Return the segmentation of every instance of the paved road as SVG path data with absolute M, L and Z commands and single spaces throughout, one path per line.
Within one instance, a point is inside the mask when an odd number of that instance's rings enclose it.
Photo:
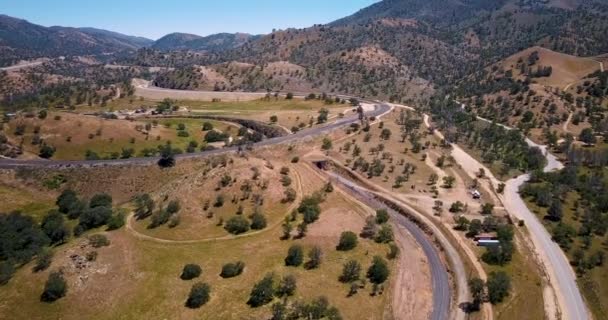
M 429 263 L 431 274 L 433 302 L 433 307 L 430 320 L 443 320 L 448 319 L 451 299 L 450 288 L 450 283 L 448 274 L 437 249 L 423 231 L 419 227 L 404 216 L 389 208 L 387 208 L 394 222 L 405 228 L 414 238 L 420 245 Z M 332 177 L 332 181 L 337 182 L 347 188 L 358 199 L 373 208 L 386 208 L 387 206 L 378 201 L 371 192 L 361 187 L 352 181 L 332 172 L 325 172 Z
M 504 205 L 508 212 L 525 221 L 526 226 L 530 232 L 531 237 L 538 252 L 545 263 L 553 286 L 556 288 L 556 293 L 558 297 L 563 319 L 571 319 L 584 320 L 589 319 L 589 315 L 576 281 L 576 276 L 570 265 L 569 261 L 560 247 L 553 241 L 551 236 L 548 231 L 535 214 L 531 212 L 519 194 L 519 189 L 525 182 L 529 180 L 529 174 L 525 174 L 507 181 L 504 194 L 505 198 Z M 563 164 L 559 162 L 555 156 L 547 152 L 546 146 L 540 146 L 527 138 L 528 145 L 541 148 L 546 155 L 547 161 L 544 171 L 547 172 L 563 168 Z
M 589 319 L 588 311 L 577 284 L 575 275 L 566 256 L 561 249 L 553 240 L 547 229 L 543 225 L 537 216 L 531 212 L 519 194 L 519 189 L 529 178 L 529 174 L 524 174 L 507 181 L 504 193 L 504 207 L 509 213 L 524 221 L 529 231 L 536 250 L 547 270 L 551 284 L 555 289 L 563 319 L 569 319 L 584 320 Z M 552 154 L 548 151 L 546 146 L 535 143 L 527 137 L 525 142 L 530 146 L 540 148 L 548 162 L 542 171 L 548 172 L 561 169 L 565 166 Z M 476 117 L 480 120 L 492 123 L 487 119 Z M 514 129 L 498 123 L 508 130 Z
M 5 169 L 25 167 L 44 167 L 42 168 L 85 166 L 91 167 L 98 166 L 131 165 L 138 165 L 153 164 L 159 161 L 159 157 L 150 157 L 148 158 L 138 158 L 107 160 L 87 160 L 65 161 L 44 160 L 40 159 L 30 160 L 6 159 L 0 159 L 0 167 Z M 294 134 L 264 140 L 252 146 L 259 147 L 289 143 L 327 133 L 335 129 L 352 124 L 358 121 L 358 115 L 354 114 L 324 126 L 302 130 Z M 185 154 L 177 155 L 176 158 L 181 159 L 202 158 L 214 155 L 224 154 L 237 151 L 239 147 L 231 147 L 221 149 Z M 374 109 L 364 114 L 369 117 L 377 117 L 389 111 L 391 107 L 385 104 L 377 104 Z

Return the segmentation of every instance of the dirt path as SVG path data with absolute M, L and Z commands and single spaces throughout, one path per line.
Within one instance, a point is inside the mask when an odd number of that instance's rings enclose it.
M 34 61 L 22 61 L 15 65 L 0 68 L 0 70 L 7 71 L 14 71 L 18 70 L 37 66 L 42 64 L 50 60 L 51 59 L 44 58 Z
M 562 128 L 564 132 L 568 133 L 569 131 L 568 127 L 573 117 L 573 112 L 570 112 L 568 117 L 566 121 L 563 125 Z
M 237 235 L 228 235 L 220 237 L 185 240 L 172 240 L 155 237 L 141 233 L 133 227 L 134 212 L 131 212 L 127 218 L 126 229 L 137 238 L 143 240 L 166 244 L 191 244 L 211 242 L 237 239 L 247 237 L 254 236 L 271 230 L 279 226 L 283 223 L 284 219 L 279 219 L 271 225 L 264 229 L 243 234 Z M 303 196 L 303 191 L 301 177 L 297 170 L 290 165 L 290 172 L 294 172 L 294 177 L 297 194 L 296 198 L 292 204 L 284 211 L 286 212 L 285 216 L 289 215 L 292 210 L 296 209 Z
M 134 79 L 133 84 L 135 88 L 135 96 L 143 97 L 152 100 L 161 100 L 169 96 L 175 99 L 184 100 L 193 100 L 210 101 L 214 99 L 219 99 L 222 101 L 250 101 L 260 99 L 266 96 L 267 93 L 259 92 L 252 93 L 240 92 L 216 92 L 200 91 L 182 90 L 168 89 L 151 86 L 149 81 L 139 79 Z

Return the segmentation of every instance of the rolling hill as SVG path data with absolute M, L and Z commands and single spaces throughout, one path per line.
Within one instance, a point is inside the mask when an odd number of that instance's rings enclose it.
M 12 64 L 20 60 L 44 57 L 51 57 L 77 55 L 86 55 L 119 52 L 124 51 L 132 51 L 151 44 L 151 40 L 143 38 L 129 36 L 109 31 L 90 28 L 75 28 L 54 26 L 50 27 L 45 27 L 31 23 L 25 20 L 15 18 L 0 14 L 0 65 L 4 66 Z
M 261 36 L 257 36 L 243 33 L 223 33 L 215 34 L 204 37 L 192 34 L 182 33 L 171 33 L 159 39 L 151 45 L 151 48 L 164 51 L 179 50 L 208 51 L 222 51 L 236 48 L 251 40 L 255 40 Z
M 475 0 L 460 1 L 454 0 L 385 0 L 327 25 L 316 25 L 310 28 L 280 30 L 247 42 L 236 48 L 195 57 L 188 57 L 190 64 L 207 65 L 238 61 L 259 65 L 279 61 L 286 61 L 305 68 L 308 81 L 318 90 L 373 96 L 398 101 L 422 101 L 434 91 L 428 88 L 451 88 L 476 72 L 530 47 L 538 46 L 560 53 L 576 56 L 595 56 L 608 52 L 608 38 L 604 36 L 608 27 L 608 5 L 601 1 L 591 0 L 499 0 L 495 1 Z M 369 48 L 378 48 L 382 60 L 391 62 L 376 64 L 375 68 L 366 67 L 371 62 L 356 56 Z M 171 63 L 176 67 L 175 59 L 167 60 L 160 54 L 157 63 Z M 152 56 L 147 51 L 146 58 Z

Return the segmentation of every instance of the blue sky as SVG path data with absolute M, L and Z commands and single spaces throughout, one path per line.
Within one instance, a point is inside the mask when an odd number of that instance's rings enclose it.
M 222 32 L 270 33 L 273 28 L 280 29 L 291 27 L 306 27 L 319 23 L 326 23 L 351 14 L 379 0 L 204 0 L 42 0 L 0 0 L 0 13 L 20 18 L 45 26 L 58 25 L 76 27 L 93 27 L 156 39 L 170 32 L 184 32 L 205 35 Z

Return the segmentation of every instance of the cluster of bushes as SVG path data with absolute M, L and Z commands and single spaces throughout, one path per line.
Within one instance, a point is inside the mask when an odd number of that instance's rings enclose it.
M 302 246 L 296 244 L 291 246 L 288 250 L 287 256 L 284 260 L 286 266 L 299 267 L 304 263 L 304 251 Z M 316 269 L 321 265 L 323 253 L 320 247 L 314 246 L 308 251 L 308 257 L 309 259 L 304 265 L 306 269 Z
M 151 221 L 147 228 L 151 229 L 156 228 L 166 224 L 169 222 L 169 227 L 176 227 L 179 223 L 179 216 L 177 215 L 181 208 L 179 200 L 172 200 L 164 207 L 162 206 L 155 212 L 156 204 L 149 194 L 141 194 L 134 197 L 132 201 L 134 205 L 134 215 L 137 220 L 142 220 L 151 217 Z
M 350 287 L 349 296 L 356 294 L 358 290 L 365 287 L 365 280 L 361 274 L 363 269 L 360 263 L 355 260 L 348 260 L 343 266 L 342 272 L 338 280 L 343 283 L 350 283 Z M 373 284 L 372 295 L 375 295 L 383 289 L 381 286 L 388 278 L 390 274 L 388 264 L 381 256 L 374 256 L 372 263 L 366 273 L 366 278 Z
M 267 220 L 264 214 L 256 210 L 251 216 L 249 220 L 241 215 L 236 215 L 230 218 L 224 225 L 224 229 L 230 233 L 236 235 L 244 233 L 250 230 L 261 230 L 267 227 Z
M 208 302 L 210 298 L 211 288 L 207 283 L 202 282 L 198 282 L 193 285 L 186 301 L 185 306 L 189 308 L 199 308 Z M 225 264 L 222 268 L 221 275 L 222 278 L 229 278 L 238 276 L 243 272 L 245 265 L 243 262 L 239 261 L 238 262 Z M 187 281 L 200 277 L 202 273 L 202 268 L 196 264 L 191 263 L 185 265 L 180 275 L 180 279 Z
M 323 296 L 321 296 L 309 302 L 297 301 L 289 304 L 288 301 L 278 302 L 272 305 L 272 320 L 303 319 L 318 319 L 339 320 L 343 319 L 339 311 L 336 307 L 331 306 L 327 298 Z
M 272 273 L 267 273 L 264 278 L 257 282 L 252 289 L 249 300 L 246 303 L 252 307 L 259 307 L 267 304 L 273 301 L 275 297 L 286 297 L 294 295 L 297 288 L 297 279 L 292 275 L 287 275 L 278 279 L 276 275 Z
M 77 236 L 90 229 L 107 225 L 109 230 L 117 229 L 124 225 L 125 216 L 123 211 L 113 214 L 112 205 L 112 198 L 106 194 L 98 194 L 92 197 L 88 202 L 78 198 L 74 191 L 67 189 L 61 193 L 56 202 L 58 209 L 50 210 L 38 225 L 31 217 L 18 212 L 13 212 L 8 214 L 0 213 L 0 272 L 0 285 L 8 283 L 14 273 L 17 266 L 22 266 L 36 257 L 36 262 L 33 267 L 33 272 L 38 272 L 48 269 L 52 263 L 53 253 L 50 246 L 55 246 L 63 244 L 68 240 L 71 234 L 66 219 L 78 219 L 78 223 L 72 233 Z M 67 284 L 61 272 L 51 272 L 41 296 L 41 301 L 52 302 L 66 295 L 67 289 Z M 109 245 L 109 241 L 105 235 L 97 234 L 89 237 L 89 244 L 96 248 Z
M 499 272 L 492 272 L 489 274 L 487 282 L 485 282 L 478 278 L 474 278 L 469 281 L 469 287 L 473 300 L 472 304 L 469 307 L 470 311 L 478 311 L 481 303 L 487 300 L 488 301 L 493 304 L 497 304 L 501 302 L 509 295 L 511 288 L 511 281 L 509 276 L 505 272 L 501 271 Z M 486 288 L 487 290 L 487 296 L 486 293 Z

